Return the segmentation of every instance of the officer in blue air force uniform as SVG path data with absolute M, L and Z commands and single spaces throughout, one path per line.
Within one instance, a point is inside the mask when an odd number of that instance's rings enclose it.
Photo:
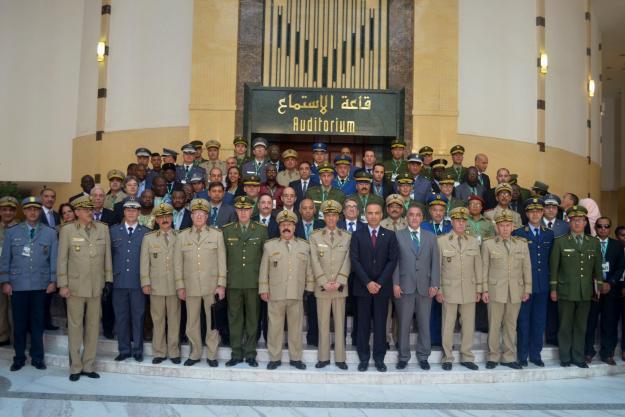
M 0 258 L 0 281 L 4 294 L 10 296 L 13 319 L 14 341 L 15 355 L 10 370 L 17 371 L 24 366 L 26 359 L 25 353 L 27 336 L 29 329 L 31 334 L 30 356 L 32 365 L 39 370 L 45 369 L 43 340 L 44 320 L 44 310 L 46 293 L 53 293 L 56 289 L 56 265 L 58 244 L 56 230 L 42 224 L 39 220 L 42 208 L 42 202 L 36 197 L 27 197 L 22 202 L 22 208 L 26 218 L 25 221 L 7 230 Z
M 138 217 L 141 204 L 135 199 L 128 199 L 124 204 L 124 221 L 110 228 L 112 262 L 113 268 L 113 306 L 115 314 L 115 326 L 117 331 L 119 355 L 115 359 L 120 362 L 132 356 L 140 363 L 143 359 L 143 327 L 145 315 L 145 296 L 141 288 L 140 273 L 141 245 L 145 234 L 151 231 L 138 223 Z M 131 347 L 131 334 L 132 336 L 132 350 Z
M 541 198 L 531 198 L 525 201 L 525 211 L 528 218 L 527 225 L 514 231 L 511 235 L 522 237 L 527 240 L 532 266 L 532 293 L 529 299 L 521 304 L 520 312 L 517 321 L 517 358 L 520 366 L 528 366 L 528 360 L 538 366 L 543 367 L 544 363 L 541 359 L 541 352 L 543 345 L 543 337 L 547 321 L 547 307 L 549 295 L 549 286 L 550 270 L 549 259 L 554 239 L 554 232 L 543 225 L 542 220 L 543 216 L 544 202 Z

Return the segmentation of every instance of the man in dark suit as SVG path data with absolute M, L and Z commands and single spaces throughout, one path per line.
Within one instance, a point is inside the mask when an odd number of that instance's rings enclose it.
M 53 210 L 54 205 L 56 200 L 56 193 L 53 189 L 45 188 L 41 191 L 40 196 L 42 204 L 42 209 L 41 213 L 40 220 L 43 224 L 53 228 L 60 224 L 60 217 L 58 213 Z
M 191 212 L 185 208 L 186 202 L 186 197 L 185 192 L 180 188 L 176 188 L 172 193 L 172 204 L 174 208 L 173 219 L 173 228 L 178 231 L 183 230 L 187 228 L 192 226 Z
M 81 187 L 83 191 L 83 192 L 77 194 L 69 198 L 69 203 L 78 198 L 84 196 L 89 196 L 90 194 L 91 189 L 95 186 L 95 182 L 94 178 L 90 175 L 84 175 L 81 179 Z
M 295 191 L 297 199 L 295 203 L 295 211 L 299 210 L 299 206 L 301 202 L 305 197 L 305 194 L 308 189 L 319 184 L 318 176 L 313 178 L 311 175 L 311 164 L 307 161 L 302 161 L 299 165 L 298 171 L 301 179 L 292 181 L 289 184 Z
M 382 207 L 375 203 L 369 203 L 365 209 L 365 215 L 368 223 L 367 227 L 353 233 L 350 246 L 350 255 L 352 266 L 356 279 L 354 285 L 354 294 L 357 298 L 358 319 L 358 331 L 357 350 L 360 362 L 358 368 L 361 372 L 367 370 L 371 354 L 369 341 L 371 328 L 371 322 L 369 318 L 373 316 L 373 357 L 376 368 L 379 372 L 385 372 L 387 368 L 384 362 L 386 351 L 386 320 L 388 312 L 389 299 L 392 293 L 392 276 L 398 260 L 398 245 L 395 233 L 379 226 L 382 216 Z
M 488 166 L 488 158 L 485 154 L 479 153 L 475 155 L 474 164 L 478 171 L 478 179 L 479 183 L 483 186 L 484 190 L 490 190 L 491 186 L 489 176 L 485 172 Z
M 209 225 L 217 228 L 221 228 L 226 224 L 237 221 L 236 211 L 233 207 L 223 202 L 224 192 L 224 185 L 220 182 L 213 182 L 209 184 L 208 193 L 210 199 L 209 202 L 209 206 L 208 221 Z
M 589 364 L 596 353 L 594 345 L 597 325 L 600 317 L 600 349 L 599 354 L 601 361 L 610 365 L 616 365 L 613 357 L 618 337 L 619 308 L 621 293 L 620 282 L 625 266 L 625 259 L 623 249 L 620 242 L 609 237 L 611 229 L 611 220 L 607 217 L 601 217 L 596 220 L 595 229 L 601 246 L 603 273 L 603 283 L 599 297 L 592 300 L 588 317 L 585 345 L 585 360 Z
M 383 198 L 385 201 L 388 196 L 394 192 L 393 184 L 389 181 L 385 175 L 385 169 L 383 163 L 375 163 L 373 166 L 372 172 L 373 179 L 371 189 L 371 193 Z

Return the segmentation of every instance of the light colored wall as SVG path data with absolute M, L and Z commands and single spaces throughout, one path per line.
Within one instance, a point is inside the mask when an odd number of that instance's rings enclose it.
M 111 16 L 110 31 L 110 55 L 108 64 L 107 95 L 105 131 L 114 131 L 172 126 L 188 126 L 188 110 L 190 93 L 193 10 L 193 1 L 189 0 L 178 1 L 174 4 L 167 0 L 133 0 L 115 2 Z M 151 147 L 148 141 L 144 146 Z
M 458 133 L 503 138 L 532 143 L 536 143 L 536 106 L 537 94 L 535 1 L 501 0 L 460 0 L 459 5 L 459 106 Z
M 82 0 L 30 0 L 26 1 L 4 1 L 0 7 L 0 133 L 0 179 L 4 181 L 69 181 L 71 177 L 71 156 L 72 140 L 76 135 L 83 32 L 83 14 L 87 8 Z M 95 61 L 95 43 L 90 50 Z
M 80 73 L 78 81 L 78 96 L 77 123 L 75 136 L 79 137 L 85 135 L 96 133 L 97 105 L 98 73 L 98 62 L 96 56 L 96 46 L 100 39 L 100 25 L 102 0 L 85 0 L 82 28 L 82 33 L 80 65 Z M 68 154 L 68 160 L 71 164 L 71 154 Z

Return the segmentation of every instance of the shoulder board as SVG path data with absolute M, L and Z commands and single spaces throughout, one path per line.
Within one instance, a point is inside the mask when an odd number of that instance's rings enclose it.
M 216 231 L 220 233 L 223 233 L 221 229 L 211 226 L 208 226 L 208 230 L 212 230 Z
M 567 233 L 567 234 L 562 235 L 555 237 L 556 240 L 563 239 L 564 239 L 570 236 L 571 235 Z
M 492 240 L 496 237 L 493 236 L 489 236 L 491 237 L 482 238 L 482 242 L 489 241 L 487 240 Z
M 525 232 L 529 232 L 530 230 L 528 226 L 525 226 L 524 229 Z
M 232 222 L 225 224 L 222 228 L 232 227 L 230 226 L 237 224 L 237 222 Z
M 337 227 L 338 232 L 339 230 L 339 234 L 341 233 L 345 233 L 346 235 L 351 236 L 352 233 L 347 230 L 342 229 L 338 229 Z
M 296 241 L 301 242 L 308 244 L 310 243 L 307 240 L 299 238 L 295 238 Z
M 514 241 L 520 241 L 526 243 L 529 241 L 525 238 L 520 236 L 513 236 L 510 238 Z
M 146 233 L 144 236 L 147 236 L 152 235 L 158 232 L 160 230 L 153 230 L 151 231 Z
M 101 224 L 107 226 L 108 228 L 108 224 L 98 220 L 93 220 L 93 222 L 97 224 Z
M 191 228 L 191 226 L 187 227 L 178 231 L 180 233 L 182 233 L 190 230 Z
M 55 230 L 55 228 L 45 224 L 41 223 L 42 228 L 47 228 L 53 230 Z
M 268 239 L 264 242 L 267 243 L 275 241 L 277 241 L 280 239 L 278 238 L 270 238 L 272 239 Z
M 66 227 L 70 225 L 75 224 L 75 221 L 71 221 L 71 222 L 64 223 L 61 227 Z

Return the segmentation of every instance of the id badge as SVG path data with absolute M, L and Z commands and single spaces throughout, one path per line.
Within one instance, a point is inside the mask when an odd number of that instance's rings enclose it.
M 319 219 L 322 220 L 324 219 L 324 215 L 323 212 L 319 211 L 318 216 Z
M 603 273 L 609 273 L 610 271 L 610 267 L 609 262 L 604 262 L 603 261 L 602 266 Z
M 394 182 L 395 182 L 398 175 L 398 173 L 393 173 L 391 177 L 391 181 Z
M 275 210 L 277 208 L 277 204 L 276 199 L 273 199 L 272 202 L 272 208 Z
M 22 252 L 22 256 L 29 257 L 31 256 L 31 247 L 29 246 L 24 246 Z

